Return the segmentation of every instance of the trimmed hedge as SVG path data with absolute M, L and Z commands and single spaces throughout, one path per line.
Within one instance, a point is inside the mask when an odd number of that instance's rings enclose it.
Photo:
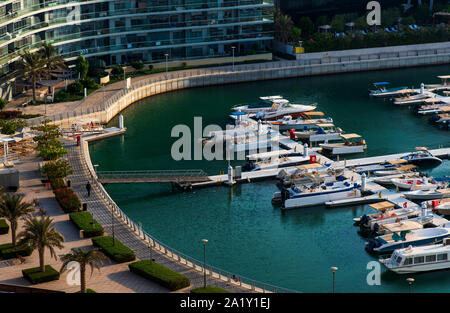
M 129 264 L 130 271 L 161 285 L 173 291 L 181 289 L 190 286 L 190 281 L 187 277 L 183 275 L 173 271 L 166 267 L 153 261 L 147 260 L 142 260 Z
M 121 263 L 135 260 L 136 256 L 132 250 L 123 244 L 117 239 L 114 240 L 114 246 L 113 243 L 113 238 L 109 236 L 105 236 L 101 237 L 96 237 L 91 239 L 94 246 L 99 247 L 102 252 L 116 262 Z
M 231 292 L 221 288 L 212 286 L 207 286 L 206 288 L 202 287 L 196 288 L 191 290 L 190 292 L 193 293 L 231 293 Z
M 81 212 L 75 212 L 69 214 L 70 220 L 76 225 L 78 229 L 83 230 L 84 236 L 86 238 L 100 236 L 104 235 L 104 230 L 101 224 L 96 221 L 93 217 L 91 213 L 86 211 Z M 94 222 L 94 224 L 91 223 Z
M 61 178 L 49 178 L 49 180 L 52 190 L 56 190 L 58 189 L 65 188 L 67 187 L 65 181 Z
M 22 270 L 23 277 L 30 281 L 32 284 L 36 284 L 50 281 L 57 280 L 60 278 L 60 273 L 51 266 L 49 265 L 45 265 L 45 271 L 43 272 L 40 271 L 40 267 L 31 268 Z
M 81 207 L 81 203 L 78 197 L 72 189 L 73 188 L 61 188 L 54 190 L 55 197 L 57 201 L 65 213 L 77 212 L 79 211 Z
M 9 226 L 6 221 L 5 219 L 0 219 L 0 235 L 3 234 L 7 234 L 9 231 Z
M 6 243 L 8 244 L 4 244 L 0 245 L 0 256 L 4 259 L 8 259 L 15 258 L 19 255 L 24 257 L 27 256 L 31 255 L 32 251 L 32 250 L 29 246 L 25 245 L 16 245 L 16 247 L 13 247 L 12 243 Z

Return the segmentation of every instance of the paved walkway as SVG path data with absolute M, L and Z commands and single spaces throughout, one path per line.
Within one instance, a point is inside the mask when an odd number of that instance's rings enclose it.
M 71 248 L 80 247 L 93 248 L 92 243 L 90 239 L 80 239 L 79 235 L 79 231 L 69 219 L 69 216 L 63 212 L 54 198 L 53 191 L 46 189 L 41 181 L 40 174 L 37 169 L 37 164 L 38 160 L 35 156 L 25 159 L 21 163 L 16 165 L 20 172 L 20 187 L 17 193 L 25 193 L 25 201 L 30 201 L 36 198 L 47 211 L 47 215 L 54 219 L 56 229 L 63 234 L 65 240 L 63 249 L 56 249 L 57 255 L 62 255 L 69 252 Z M 118 264 L 114 262 L 106 262 L 100 271 L 95 270 L 91 278 L 90 273 L 90 269 L 87 275 L 87 287 L 100 292 L 116 293 L 139 292 L 168 292 L 167 289 L 136 275 L 128 270 L 128 263 Z M 0 283 L 5 283 L 26 286 L 32 286 L 29 282 L 22 277 L 22 269 L 39 266 L 38 255 L 36 250 L 32 255 L 26 258 L 25 263 L 21 264 L 17 259 L 5 260 L 0 260 Z M 40 288 L 66 291 L 67 292 L 74 292 L 79 290 L 79 286 L 71 286 L 66 283 L 66 279 L 67 273 L 63 273 L 59 280 L 35 285 L 34 286 Z M 55 269 L 60 270 L 62 264 L 59 260 L 51 259 L 48 250 L 46 250 L 46 264 L 52 265 Z M 11 232 L 0 236 L 0 244 L 11 242 Z M 19 221 L 19 232 L 21 229 L 24 221 Z
M 120 220 L 116 216 L 112 217 L 111 211 L 96 185 L 91 183 L 93 187 L 89 198 L 87 194 L 85 187 L 89 177 L 89 171 L 82 160 L 81 149 L 74 143 L 68 143 L 65 147 L 69 150 L 68 159 L 73 169 L 75 174 L 68 177 L 71 181 L 72 187 L 79 197 L 81 201 L 87 203 L 88 210 L 104 227 L 107 234 L 111 236 L 114 224 L 114 229 L 115 237 L 127 246 L 133 249 L 139 259 L 150 259 L 150 249 L 145 242 Z M 152 257 L 158 263 L 186 276 L 190 279 L 192 288 L 203 286 L 203 274 L 200 272 L 180 264 L 160 253 L 156 250 L 152 249 Z M 230 290 L 234 292 L 244 292 L 249 289 L 242 289 L 238 286 L 232 285 L 224 281 L 215 278 L 207 277 L 207 284 Z

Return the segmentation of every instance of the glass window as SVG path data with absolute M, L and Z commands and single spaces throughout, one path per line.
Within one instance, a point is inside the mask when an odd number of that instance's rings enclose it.
M 395 258 L 397 264 L 400 264 L 402 260 L 402 257 L 401 256 L 397 256 L 396 259 Z
M 437 259 L 438 261 L 447 260 L 447 255 L 446 253 L 444 254 L 439 254 L 437 255 Z
M 420 257 L 415 257 L 414 260 L 414 264 L 424 263 L 424 257 L 422 256 L 418 256 Z
M 435 262 L 436 260 L 436 255 L 430 255 L 426 256 L 426 262 Z
M 404 262 L 404 265 L 411 265 L 413 263 L 413 259 L 411 258 L 406 258 Z

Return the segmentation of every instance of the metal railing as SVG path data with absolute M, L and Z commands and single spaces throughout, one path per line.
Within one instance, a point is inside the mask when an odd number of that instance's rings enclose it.
M 190 177 L 207 177 L 207 173 L 200 169 L 194 169 L 190 170 L 145 170 L 123 171 L 97 171 L 96 174 L 99 179 L 110 178 L 163 178 Z
M 85 153 L 85 144 L 87 149 L 88 143 L 83 140 L 81 149 L 83 161 L 89 172 L 90 178 L 93 182 L 93 186 L 99 190 L 102 197 L 113 214 L 129 227 L 136 235 L 150 247 L 174 261 L 185 266 L 193 269 L 200 273 L 206 272 L 206 275 L 219 281 L 230 284 L 232 286 L 255 292 L 290 293 L 297 293 L 298 291 L 280 287 L 250 279 L 224 270 L 210 265 L 204 266 L 202 262 L 164 244 L 146 232 L 142 227 L 138 225 L 130 218 L 125 214 L 109 195 L 100 183 L 98 182 L 96 173 L 92 168 L 92 164 L 88 163 Z

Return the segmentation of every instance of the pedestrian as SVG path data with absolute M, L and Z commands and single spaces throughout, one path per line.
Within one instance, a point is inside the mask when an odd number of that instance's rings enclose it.
M 88 181 L 86 185 L 86 189 L 88 194 L 88 197 L 90 197 L 91 187 L 91 185 L 89 181 Z

